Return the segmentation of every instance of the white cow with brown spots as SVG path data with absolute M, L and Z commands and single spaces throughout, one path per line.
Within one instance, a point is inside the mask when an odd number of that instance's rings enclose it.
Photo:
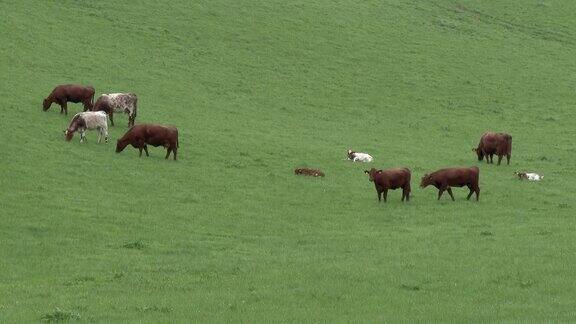
M 137 113 L 137 96 L 133 93 L 112 93 L 110 94 L 103 94 L 99 97 L 94 105 L 93 111 L 103 111 L 107 113 L 110 119 L 112 126 L 114 126 L 113 116 L 114 112 L 125 113 L 129 115 L 128 123 L 128 127 L 134 126 L 135 120 Z

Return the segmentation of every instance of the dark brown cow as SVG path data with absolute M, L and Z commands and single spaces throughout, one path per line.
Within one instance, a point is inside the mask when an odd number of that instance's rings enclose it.
M 430 185 L 434 186 L 439 190 L 438 199 L 439 200 L 445 190 L 449 193 L 453 201 L 455 200 L 452 192 L 451 187 L 461 187 L 466 186 L 471 190 L 467 197 L 468 201 L 472 194 L 476 192 L 476 200 L 479 200 L 480 189 L 478 184 L 479 180 L 479 168 L 475 166 L 474 167 L 464 168 L 450 168 L 442 169 L 426 175 L 422 178 L 420 187 L 424 188 Z
M 323 177 L 326 175 L 321 171 L 316 169 L 304 168 L 298 168 L 294 170 L 294 171 L 296 175 L 302 175 L 318 177 L 319 176 Z
M 369 171 L 365 170 L 364 173 L 369 175 L 369 181 L 374 182 L 379 202 L 381 199 L 382 193 L 385 203 L 387 200 L 387 191 L 402 188 L 402 196 L 401 201 L 409 201 L 409 198 L 411 189 L 410 185 L 411 177 L 411 171 L 407 168 L 398 168 L 383 170 L 377 170 L 373 168 Z
M 143 149 L 148 157 L 149 155 L 147 148 L 147 144 L 154 146 L 154 147 L 163 146 L 167 149 L 166 160 L 172 151 L 174 160 L 177 160 L 177 148 L 179 147 L 178 136 L 178 131 L 176 127 L 170 126 L 165 126 L 157 124 L 140 124 L 132 127 L 117 141 L 116 152 L 118 153 L 124 150 L 125 147 L 130 144 L 135 148 L 139 148 L 139 156 L 142 157 L 142 151 Z
M 482 135 L 479 143 L 477 148 L 472 150 L 476 153 L 478 157 L 478 161 L 482 161 L 485 156 L 487 163 L 493 163 L 493 156 L 495 153 L 498 157 L 498 164 L 499 166 L 504 155 L 507 159 L 507 165 L 509 165 L 511 156 L 512 144 L 512 138 L 509 134 L 503 133 L 499 133 L 487 132 Z
M 78 103 L 82 103 L 84 107 L 84 111 L 90 110 L 92 108 L 95 91 L 92 86 L 86 86 L 70 84 L 65 85 L 59 85 L 55 87 L 48 97 L 43 100 L 43 111 L 47 111 L 51 107 L 52 103 L 58 103 L 61 107 L 61 113 L 65 112 L 67 115 L 67 102 Z

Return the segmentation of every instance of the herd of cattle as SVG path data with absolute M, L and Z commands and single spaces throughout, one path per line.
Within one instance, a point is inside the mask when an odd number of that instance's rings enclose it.
M 438 189 L 438 201 L 446 190 L 453 201 L 455 200 L 451 187 L 465 187 L 469 188 L 468 201 L 474 193 L 478 202 L 480 193 L 479 176 L 480 171 L 477 166 L 472 167 L 444 168 L 423 176 L 420 183 L 421 189 L 432 185 Z M 411 190 L 411 171 L 407 168 L 396 168 L 381 170 L 372 168 L 363 172 L 368 175 L 369 181 L 374 183 L 378 199 L 386 202 L 388 190 L 402 189 L 402 196 L 401 201 L 409 201 Z M 473 149 L 479 161 L 486 159 L 487 164 L 494 163 L 493 158 L 495 154 L 498 158 L 498 166 L 505 156 L 509 166 L 512 149 L 512 136 L 505 133 L 486 132 L 481 137 L 478 146 Z M 354 162 L 373 162 L 373 158 L 370 154 L 353 151 L 349 149 L 347 153 L 347 159 Z M 306 168 L 299 168 L 294 170 L 296 175 L 325 176 L 321 170 Z M 539 181 L 544 177 L 534 173 L 514 172 L 521 179 L 526 179 L 532 181 Z
M 128 113 L 128 125 L 129 129 L 117 142 L 116 153 L 123 151 L 126 146 L 131 145 L 139 150 L 140 158 L 143 150 L 149 156 L 147 145 L 162 146 L 167 149 L 166 160 L 172 152 L 173 158 L 177 160 L 177 150 L 179 146 L 177 127 L 155 124 L 135 124 L 138 97 L 132 93 L 121 93 L 103 94 L 94 102 L 95 89 L 90 86 L 68 84 L 57 86 L 43 102 L 43 110 L 47 111 L 54 102 L 62 107 L 60 113 L 67 113 L 67 102 L 83 103 L 84 110 L 73 117 L 65 133 L 66 140 L 70 141 L 76 132 L 80 132 L 80 141 L 84 143 L 86 130 L 98 130 L 98 143 L 104 138 L 108 143 L 108 118 L 114 127 L 113 113 Z M 446 190 L 453 200 L 452 187 L 466 187 L 470 190 L 467 199 L 474 195 L 478 201 L 480 192 L 479 181 L 479 167 L 470 167 L 441 169 L 422 177 L 420 187 L 424 188 L 431 185 L 438 189 L 438 201 Z M 373 169 L 363 171 L 368 175 L 369 181 L 374 183 L 379 201 L 383 198 L 386 203 L 388 190 L 402 189 L 402 201 L 409 201 L 411 189 L 411 171 L 407 168 L 398 168 L 381 170 Z M 473 149 L 477 156 L 479 161 L 486 159 L 487 163 L 494 163 L 493 156 L 498 156 L 498 166 L 505 156 L 509 166 L 512 147 L 512 138 L 509 134 L 488 132 L 483 134 L 477 147 Z M 373 162 L 373 157 L 369 154 L 347 150 L 347 157 L 350 161 L 359 162 Z M 325 177 L 324 173 L 320 170 L 307 168 L 299 168 L 294 171 L 296 175 L 318 176 Z M 543 177 L 535 173 L 525 173 L 515 172 L 519 179 L 527 179 L 533 181 L 540 181 Z
M 134 125 L 137 114 L 137 96 L 132 93 L 119 93 L 103 94 L 94 102 L 95 89 L 91 86 L 69 84 L 56 86 L 43 103 L 43 110 L 47 111 L 53 103 L 59 104 L 61 108 L 60 113 L 68 113 L 67 102 L 82 103 L 84 107 L 84 111 L 75 115 L 72 119 L 65 133 L 66 140 L 70 141 L 73 137 L 75 132 L 79 132 L 81 142 L 85 141 L 86 130 L 97 130 L 99 135 L 98 144 L 104 137 L 106 144 L 108 140 L 108 117 L 114 127 L 113 115 L 115 112 L 128 114 L 128 124 L 129 130 L 117 141 L 116 152 L 122 152 L 127 145 L 131 145 L 139 150 L 139 156 L 142 156 L 143 149 L 148 157 L 149 156 L 147 145 L 162 146 L 167 149 L 166 160 L 173 152 L 173 159 L 177 160 L 177 150 L 179 146 L 178 137 L 178 131 L 176 127 L 157 124 L 144 124 Z

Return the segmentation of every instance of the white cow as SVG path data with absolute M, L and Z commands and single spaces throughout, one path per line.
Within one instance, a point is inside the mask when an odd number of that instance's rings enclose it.
M 347 152 L 347 156 L 349 160 L 356 162 L 371 162 L 373 161 L 373 157 L 367 153 L 355 152 L 349 149 Z
M 529 180 L 530 181 L 539 181 L 543 179 L 543 176 L 536 173 L 517 172 L 514 173 L 519 177 L 520 180 L 525 179 Z
M 95 129 L 99 131 L 98 143 L 100 143 L 103 136 L 108 143 L 108 118 L 106 113 L 102 111 L 89 111 L 76 114 L 72 119 L 68 128 L 65 132 L 66 140 L 69 141 L 72 139 L 75 132 L 78 131 L 80 132 L 80 142 L 84 142 L 85 138 L 85 133 L 87 129 L 93 130 Z

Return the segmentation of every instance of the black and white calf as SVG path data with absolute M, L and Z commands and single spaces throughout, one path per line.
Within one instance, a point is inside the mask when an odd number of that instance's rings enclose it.
M 121 112 L 125 113 L 129 115 L 128 123 L 128 127 L 134 126 L 135 120 L 137 113 L 137 96 L 133 93 L 113 93 L 109 94 L 103 94 L 99 97 L 94 105 L 93 111 L 103 111 L 107 113 L 110 119 L 112 127 L 114 125 L 113 116 L 114 112 Z

